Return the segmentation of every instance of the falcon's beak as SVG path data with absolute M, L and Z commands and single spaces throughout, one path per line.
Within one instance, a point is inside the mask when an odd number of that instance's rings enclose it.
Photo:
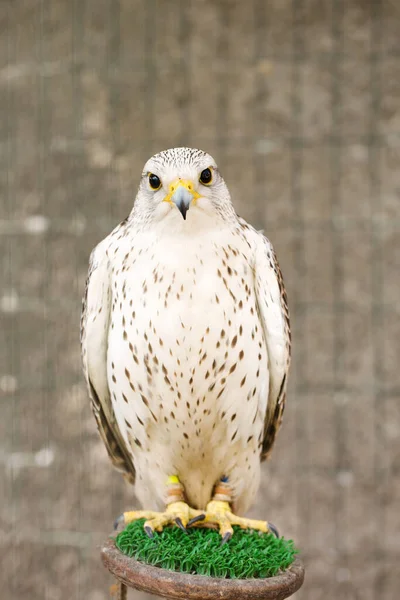
M 194 189 L 194 185 L 192 181 L 179 179 L 169 186 L 169 194 L 164 199 L 164 201 L 172 203 L 173 202 L 177 207 L 181 213 L 184 220 L 186 220 L 186 214 L 190 207 L 190 203 L 200 197 L 200 194 Z

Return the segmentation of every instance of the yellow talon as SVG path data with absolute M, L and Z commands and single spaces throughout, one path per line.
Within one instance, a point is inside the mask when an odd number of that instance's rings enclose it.
M 192 509 L 185 501 L 171 502 L 166 508 L 165 512 L 147 511 L 132 511 L 124 513 L 124 517 L 125 525 L 139 519 L 145 519 L 144 528 L 150 537 L 153 531 L 161 532 L 164 527 L 174 523 L 184 531 L 189 521 L 203 515 L 203 512 L 198 510 Z
M 155 517 L 158 513 L 154 511 L 129 511 L 123 513 L 125 525 L 126 525 L 136 520 L 143 519 L 151 519 Z
M 268 524 L 269 523 L 265 521 L 257 520 L 242 518 L 231 513 L 229 515 L 230 520 L 233 525 L 237 525 L 242 528 L 247 529 L 246 528 L 260 531 L 264 533 L 269 533 L 270 531 Z
M 141 510 L 125 512 L 122 516 L 125 525 L 139 519 L 145 519 L 144 528 L 149 537 L 152 537 L 154 531 L 162 531 L 165 526 L 175 523 L 175 524 L 186 532 L 186 526 L 195 520 L 196 521 L 204 516 L 202 512 L 191 508 L 184 500 L 184 490 L 177 475 L 172 475 L 168 477 L 166 484 L 166 510 L 162 512 Z M 116 522 L 117 527 L 121 519 L 120 518 Z
M 218 526 L 220 534 L 223 538 L 223 542 L 227 541 L 233 534 L 233 524 L 245 529 L 251 529 L 260 531 L 264 533 L 272 533 L 278 536 L 275 526 L 265 521 L 251 519 L 240 517 L 231 512 L 231 508 L 229 502 L 217 500 L 212 500 L 207 505 L 204 520 L 194 524 L 194 526 L 201 527 L 205 527 L 214 525 Z

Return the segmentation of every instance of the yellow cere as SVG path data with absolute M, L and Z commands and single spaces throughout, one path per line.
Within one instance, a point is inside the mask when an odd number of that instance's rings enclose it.
M 165 196 L 164 201 L 167 202 L 172 202 L 172 197 L 178 188 L 179 187 L 183 187 L 187 189 L 191 193 L 193 197 L 193 201 L 197 200 L 201 195 L 195 190 L 193 182 L 189 180 L 179 179 L 169 185 L 169 193 Z

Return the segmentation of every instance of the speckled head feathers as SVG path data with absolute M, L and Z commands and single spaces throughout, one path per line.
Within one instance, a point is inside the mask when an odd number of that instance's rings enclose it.
M 179 230 L 183 229 L 182 216 L 174 203 L 172 196 L 178 187 L 185 187 L 192 195 L 193 200 L 187 204 L 187 209 L 190 213 L 188 219 L 184 218 L 188 225 L 184 229 L 187 233 L 193 227 L 198 229 L 201 221 L 205 227 L 211 226 L 210 220 L 217 221 L 235 220 L 236 216 L 231 203 L 229 192 L 213 157 L 202 150 L 184 147 L 168 149 L 156 154 L 147 161 L 144 167 L 141 180 L 132 215 L 132 220 L 146 226 L 160 222 L 167 218 L 170 227 L 167 231 L 174 231 L 176 225 Z M 202 179 L 202 172 L 207 169 L 211 171 L 211 179 L 205 183 Z M 185 191 L 187 200 L 189 197 Z M 204 223 L 205 218 L 208 222 Z
M 187 147 L 179 147 L 177 148 L 171 148 L 160 152 L 156 154 L 148 160 L 144 168 L 143 174 L 145 174 L 151 169 L 157 168 L 173 167 L 178 169 L 190 166 L 199 169 L 211 166 L 215 169 L 217 168 L 216 162 L 212 156 L 201 150 Z

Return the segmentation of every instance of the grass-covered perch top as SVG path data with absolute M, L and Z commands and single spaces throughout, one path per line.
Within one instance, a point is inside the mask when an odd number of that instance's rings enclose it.
M 292 540 L 278 539 L 271 534 L 266 534 L 234 527 L 234 535 L 228 543 L 221 545 L 221 537 L 217 531 L 204 528 L 190 528 L 186 534 L 176 527 L 166 528 L 152 539 L 147 536 L 143 528 L 144 519 L 130 523 L 116 538 L 116 546 L 123 553 L 138 561 L 159 567 L 184 573 L 203 575 L 220 578 L 264 578 L 274 576 L 288 568 L 294 560 L 297 551 Z

